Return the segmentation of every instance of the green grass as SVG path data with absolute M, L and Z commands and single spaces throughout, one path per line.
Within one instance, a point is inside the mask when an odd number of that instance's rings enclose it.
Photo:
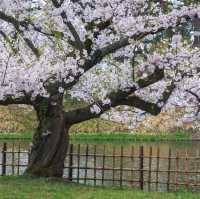
M 186 132 L 166 133 L 164 133 L 156 135 L 140 134 L 132 133 L 128 133 L 124 132 L 126 133 L 79 133 L 73 134 L 73 132 L 70 136 L 71 140 L 75 142 L 126 142 L 143 141 L 147 142 L 147 141 L 151 142 L 166 141 L 189 141 L 191 138 L 191 134 Z M 26 133 L 0 133 L 0 138 L 1 140 L 12 139 L 28 139 L 26 140 L 32 139 L 33 134 L 29 132 Z
M 94 142 L 92 141 L 99 142 L 126 142 L 143 141 L 147 142 L 147 141 L 151 142 L 166 141 L 186 141 L 190 140 L 190 134 L 185 132 L 178 132 L 176 133 L 165 133 L 157 135 L 138 134 L 134 133 L 104 133 L 84 134 L 78 133 L 80 134 L 73 134 L 71 135 L 71 139 L 72 141 L 85 142 L 85 141 L 90 142 Z
M 74 184 L 65 182 L 53 181 L 42 179 L 34 179 L 22 177 L 15 177 L 0 177 L 0 198 L 3 199 L 148 199 L 200 199 L 200 193 L 183 192 L 171 193 L 147 192 L 143 192 L 136 190 L 125 188 L 122 189 L 118 188 L 112 188 L 94 187 Z
M 31 132 L 25 132 L 21 133 L 0 133 L 0 140 L 8 140 L 16 139 L 23 140 L 21 139 L 27 140 L 31 140 L 33 136 L 33 133 Z

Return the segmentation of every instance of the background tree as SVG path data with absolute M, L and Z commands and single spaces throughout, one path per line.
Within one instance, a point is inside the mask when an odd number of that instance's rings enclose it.
M 144 111 L 155 115 L 159 113 L 177 84 L 186 75 L 193 75 L 197 74 L 196 68 L 199 62 L 199 51 L 191 48 L 191 41 L 184 42 L 183 38 L 175 30 L 184 26 L 191 21 L 194 17 L 198 17 L 199 9 L 198 5 L 172 7 L 163 11 L 160 1 L 106 0 L 76 0 L 26 1 L 4 0 L 0 2 L 0 46 L 1 52 L 0 60 L 1 64 L 0 71 L 1 80 L 0 91 L 0 105 L 19 104 L 25 104 L 33 106 L 36 112 L 39 123 L 37 130 L 34 135 L 29 165 L 26 174 L 45 177 L 50 176 L 62 177 L 64 161 L 69 139 L 68 130 L 73 124 L 97 117 L 112 107 L 123 105 L 136 107 Z M 63 110 L 63 100 L 66 94 L 86 101 L 88 105 L 74 110 Z M 151 98 L 145 89 L 159 81 L 157 88 L 157 101 L 147 101 Z M 165 35 L 170 29 L 174 35 L 171 42 Z M 155 43 L 164 46 L 161 51 L 154 48 Z M 145 93 L 145 97 L 139 96 Z

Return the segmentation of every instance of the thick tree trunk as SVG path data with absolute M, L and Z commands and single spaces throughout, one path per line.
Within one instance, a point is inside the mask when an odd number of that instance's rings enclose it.
M 62 177 L 65 157 L 67 150 L 69 139 L 68 132 L 69 126 L 65 123 L 63 111 L 61 105 L 46 101 L 44 101 L 35 106 L 35 111 L 36 109 L 39 125 L 33 139 L 33 143 L 30 156 L 30 161 L 27 169 L 25 174 L 33 176 L 42 177 Z

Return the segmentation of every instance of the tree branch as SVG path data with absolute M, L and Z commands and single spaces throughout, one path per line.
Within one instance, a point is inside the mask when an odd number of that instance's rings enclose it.
M 128 45 L 130 45 L 130 39 L 132 39 L 136 41 L 143 39 L 146 36 L 150 34 L 156 34 L 166 29 L 162 27 L 163 28 L 160 28 L 156 31 L 148 31 L 136 34 L 131 37 L 128 37 L 120 39 L 120 40 L 113 43 L 107 46 L 97 50 L 91 55 L 91 59 L 87 60 L 83 66 L 80 66 L 86 71 L 88 70 L 98 63 L 106 56 L 114 52 L 115 52 L 120 49 L 127 46 Z M 170 27 L 169 27 L 167 28 L 172 28 Z
M 84 47 L 84 45 L 79 36 L 75 28 L 72 23 L 68 20 L 66 13 L 63 11 L 61 14 L 61 16 L 63 20 L 63 21 L 66 25 L 73 36 L 75 41 L 75 43 L 74 43 L 76 48 L 80 50 L 82 50 Z
M 1 30 L 0 29 L 0 33 L 4 39 L 8 42 L 9 40 L 8 36 Z
M 0 105 L 6 106 L 9 105 L 14 104 L 18 105 L 16 104 L 21 104 L 32 105 L 32 103 L 28 96 L 18 97 L 20 98 L 15 98 L 12 96 L 6 96 L 4 99 L 0 100 Z
M 175 85 L 172 81 L 171 84 L 167 86 L 161 97 L 158 101 L 157 103 L 148 102 L 135 95 L 131 95 L 131 94 L 138 89 L 134 88 L 130 89 L 132 90 L 126 91 L 119 91 L 116 93 L 111 93 L 109 97 L 111 101 L 110 105 L 105 105 L 100 101 L 86 107 L 71 111 L 65 113 L 65 117 L 66 121 L 67 122 L 71 124 L 77 123 L 88 120 L 90 119 L 99 117 L 102 114 L 107 111 L 112 107 L 115 107 L 121 105 L 126 105 L 134 107 L 147 112 L 153 115 L 158 115 L 161 111 L 162 107 L 166 104 L 169 98 L 175 87 Z M 152 84 L 156 82 L 161 78 L 162 80 L 162 75 L 159 75 L 161 74 L 155 72 L 155 74 L 150 75 L 148 80 L 148 78 L 143 79 L 143 81 L 139 80 L 142 87 L 143 88 Z M 91 109 L 95 104 L 100 108 L 100 112 L 98 113 L 93 113 L 92 114 Z M 158 76 L 155 75 L 157 74 Z
M 60 0 L 60 2 L 59 2 L 56 0 L 52 0 L 53 5 L 57 8 L 61 7 L 62 3 L 63 5 L 64 0 Z
M 4 39 L 9 45 L 14 54 L 18 53 L 17 52 L 17 50 L 12 43 L 12 42 L 8 36 L 1 30 L 0 31 L 0 36 L 1 34 Z
M 200 103 L 200 96 L 192 91 L 187 89 L 188 90 L 184 90 L 189 93 L 196 98 L 197 102 Z M 195 114 L 197 117 L 200 111 L 200 104 L 198 104 L 197 108 L 198 106 L 198 108 Z
M 8 15 L 7 15 L 1 11 L 0 12 L 0 19 L 5 21 L 13 25 L 15 28 L 20 34 L 25 42 L 35 55 L 38 57 L 40 56 L 40 52 L 39 51 L 35 46 L 31 40 L 24 36 L 24 30 L 23 32 L 21 28 L 20 30 L 20 26 L 27 30 L 30 28 L 27 26 L 31 25 L 35 31 L 36 31 L 47 36 L 56 36 L 52 33 L 47 33 L 43 31 L 41 27 L 39 27 L 27 20 L 19 21 L 13 17 Z M 4 37 L 5 39 L 5 35 L 3 35 Z
M 159 69 L 161 68 L 156 67 L 154 73 L 149 76 L 145 78 L 141 79 L 138 80 L 137 83 L 141 89 L 142 88 L 143 88 L 155 83 L 163 79 L 164 77 L 164 69 Z
M 199 103 L 200 101 L 200 96 L 199 96 L 195 93 L 192 91 L 187 89 L 186 92 L 187 92 L 194 96 Z
M 35 31 L 45 35 L 47 36 L 51 36 L 53 37 L 55 36 L 54 33 L 48 33 L 43 31 L 41 27 L 38 26 L 33 23 L 31 23 L 31 21 L 24 19 L 26 20 L 20 21 L 16 20 L 14 17 L 7 15 L 1 11 L 0 12 L 0 19 L 4 20 L 5 21 L 14 25 L 14 27 L 18 27 L 20 26 L 26 29 L 27 30 L 30 28 L 27 26 L 31 25 Z
M 135 107 L 142 110 L 152 114 L 155 115 L 159 114 L 161 110 L 161 108 L 155 104 L 150 102 L 145 101 L 136 96 L 131 96 L 126 98 L 120 99 L 113 99 L 113 102 L 111 99 L 111 105 L 103 105 L 103 104 L 99 102 L 97 103 L 101 111 L 99 113 L 95 113 L 91 112 L 91 109 L 94 104 L 86 107 L 71 111 L 65 113 L 65 118 L 67 123 L 73 124 L 85 121 L 93 118 L 97 118 L 102 114 L 109 110 L 111 107 L 115 107 L 121 105 L 126 105 L 130 106 Z
M 0 19 L 1 19 L 9 23 L 11 23 L 20 34 L 24 40 L 25 42 L 32 51 L 38 58 L 40 54 L 38 49 L 35 47 L 32 41 L 24 36 L 24 32 L 20 29 L 20 26 L 23 26 L 24 27 L 26 23 L 21 21 L 16 20 L 14 17 L 6 15 L 6 14 L 0 11 Z
M 6 76 L 8 68 L 9 62 L 11 55 L 9 54 L 6 64 L 5 70 L 3 76 L 1 83 L 1 86 L 3 86 L 5 81 Z
M 91 58 L 87 60 L 86 61 L 84 65 L 80 66 L 80 67 L 84 69 L 85 73 L 86 72 L 92 68 L 92 67 L 101 62 L 103 58 L 111 53 L 112 53 L 128 45 L 130 45 L 130 41 L 129 40 L 130 38 L 126 37 L 128 38 L 123 38 L 120 40 L 103 48 L 99 49 L 98 49 L 90 56 Z M 150 31 L 137 34 L 130 37 L 137 41 L 138 40 L 142 39 L 146 36 L 150 34 L 155 34 L 163 31 L 166 28 L 161 28 L 156 31 Z M 70 82 L 71 83 L 65 85 L 65 88 L 69 87 L 69 88 L 76 84 L 79 80 L 79 79 L 82 75 L 83 74 L 78 74 L 74 79 L 74 81 Z M 162 73 L 162 71 L 158 71 L 158 73 Z M 171 28 L 173 27 L 169 27 L 167 28 Z M 179 24 L 180 23 L 176 24 L 179 25 Z M 141 82 L 140 82 L 141 84 L 143 83 Z

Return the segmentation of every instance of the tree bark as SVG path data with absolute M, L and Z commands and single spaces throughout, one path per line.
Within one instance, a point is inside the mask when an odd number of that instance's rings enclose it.
M 44 100 L 38 104 L 34 106 L 37 113 L 39 124 L 37 129 L 34 135 L 32 148 L 31 149 L 30 159 L 28 167 L 25 174 L 38 177 L 62 177 L 65 157 L 67 151 L 69 140 L 68 132 L 70 125 L 67 124 L 64 117 L 64 114 L 61 103 L 50 102 Z

